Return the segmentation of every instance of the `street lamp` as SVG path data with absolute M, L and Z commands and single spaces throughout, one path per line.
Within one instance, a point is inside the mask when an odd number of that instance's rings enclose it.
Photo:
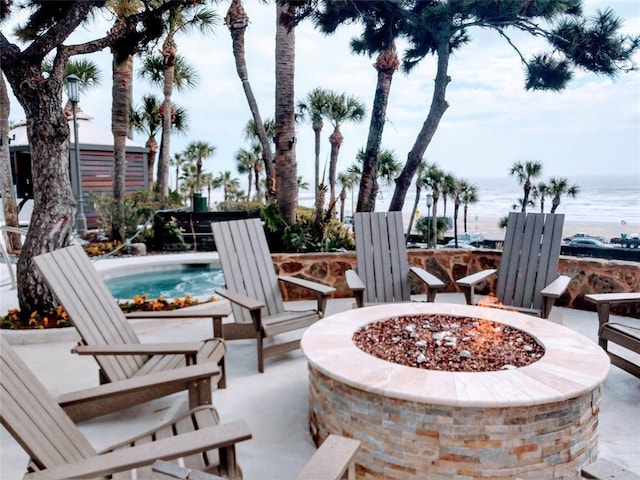
M 427 224 L 428 232 L 428 247 L 432 246 L 431 245 L 431 224 L 432 220 L 431 215 L 431 208 L 433 204 L 433 197 L 432 193 L 427 193 L 426 198 L 426 203 L 428 210 L 428 220 Z
M 71 165 L 72 181 L 72 188 L 77 200 L 76 225 L 76 230 L 78 234 L 86 233 L 87 228 L 87 224 L 84 212 L 83 205 L 82 180 L 81 176 L 80 157 L 78 131 L 76 112 L 76 108 L 79 101 L 79 86 L 80 78 L 72 74 L 66 77 L 67 96 L 72 105 L 72 110 L 74 133 L 74 151 L 75 149 L 74 161 Z

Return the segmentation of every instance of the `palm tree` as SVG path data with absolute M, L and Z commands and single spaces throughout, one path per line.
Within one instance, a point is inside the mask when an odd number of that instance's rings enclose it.
M 303 177 L 302 176 L 298 176 L 297 179 L 297 184 L 298 190 L 305 190 L 305 191 L 309 189 L 309 183 L 305 181 Z
M 232 194 L 238 190 L 240 184 L 238 179 L 232 176 L 231 171 L 227 171 L 223 172 L 220 172 L 216 178 L 217 185 L 223 188 L 224 197 L 224 201 L 230 200 Z
M 461 199 L 464 205 L 463 213 L 464 227 L 464 232 L 467 233 L 467 229 L 468 209 L 469 204 L 474 204 L 478 202 L 477 188 L 475 185 L 466 183 L 461 190 Z
M 454 200 L 454 217 L 453 221 L 454 229 L 454 242 L 456 249 L 458 246 L 458 221 L 459 207 L 463 202 L 463 198 L 465 194 L 469 190 L 470 186 L 465 180 L 455 179 L 453 187 L 452 193 Z M 466 220 L 465 223 L 466 226 Z
M 549 187 L 546 183 L 541 181 L 533 189 L 533 195 L 535 199 L 540 198 L 540 212 L 544 214 L 544 209 L 545 199 L 549 192 Z
M 217 148 L 203 141 L 194 141 L 189 144 L 184 151 L 184 155 L 192 161 L 195 161 L 196 169 L 196 188 L 195 192 L 198 193 L 201 191 L 201 179 L 203 160 L 213 155 Z
M 262 187 L 271 183 L 271 179 L 275 179 L 275 176 L 267 177 L 266 182 L 260 182 L 260 175 L 262 172 L 262 168 L 267 160 L 261 143 L 259 142 L 258 131 L 255 121 L 251 118 L 247 123 L 244 129 L 244 137 L 252 142 L 252 148 L 259 149 L 260 155 L 262 159 L 262 163 L 258 162 L 254 163 L 254 173 L 256 193 L 256 198 L 262 202 Z M 269 139 L 273 139 L 275 136 L 275 119 L 266 119 L 263 124 L 264 128 Z M 274 197 L 271 197 L 267 191 L 267 199 L 273 200 Z
M 370 212 L 375 210 L 378 161 L 386 115 L 386 111 L 393 74 L 397 71 L 400 63 L 396 51 L 395 40 L 399 37 L 404 18 L 404 7 L 401 2 L 381 0 L 367 1 L 363 0 L 358 2 L 328 2 L 321 6 L 317 14 L 317 23 L 324 33 L 334 33 L 341 24 L 356 22 L 361 22 L 364 27 L 360 36 L 351 40 L 351 50 L 358 54 L 378 55 L 374 66 L 377 72 L 377 81 L 367 141 L 364 153 L 357 211 Z
M 316 203 L 318 198 L 318 188 L 320 184 L 320 155 L 321 133 L 323 126 L 323 117 L 327 114 L 328 108 L 328 104 L 330 92 L 317 87 L 307 94 L 304 100 L 299 102 L 297 109 L 300 120 L 310 120 L 314 134 L 315 173 L 314 181 L 315 181 L 314 189 Z
M 567 178 L 552 177 L 549 182 L 549 189 L 548 191 L 549 195 L 553 195 L 551 213 L 554 214 L 560 204 L 560 200 L 562 195 L 574 198 L 579 192 L 580 188 L 576 183 L 570 186 Z
M 236 167 L 239 173 L 248 175 L 248 187 L 246 200 L 249 201 L 251 197 L 251 192 L 253 181 L 253 177 L 255 170 L 255 164 L 260 162 L 260 153 L 261 148 L 259 144 L 255 144 L 249 149 L 239 149 L 235 156 L 236 162 Z
M 175 153 L 171 162 L 171 165 L 175 165 L 176 169 L 176 176 L 175 191 L 178 192 L 179 188 L 179 174 L 181 166 L 185 163 L 186 160 L 183 153 L 179 152 Z
M 197 168 L 195 164 L 191 162 L 188 162 L 182 166 L 182 173 L 180 177 L 181 181 L 180 186 L 180 192 L 185 195 L 188 195 L 190 202 L 190 206 L 193 208 L 195 204 L 194 199 L 194 193 L 196 192 L 197 176 Z
M 348 96 L 344 93 L 340 94 L 333 92 L 328 92 L 327 105 L 325 116 L 335 128 L 329 138 L 331 145 L 331 151 L 329 169 L 329 183 L 330 195 L 329 204 L 334 206 L 336 199 L 335 194 L 338 156 L 340 148 L 343 142 L 343 136 L 340 130 L 340 126 L 346 122 L 360 123 L 364 117 L 365 111 L 363 103 L 354 96 Z
M 446 217 L 447 213 L 447 198 L 455 199 L 457 187 L 457 180 L 452 173 L 445 173 L 442 184 L 441 189 L 443 200 L 443 217 L 447 218 Z
M 423 177 L 426 171 L 428 164 L 424 159 L 418 167 L 417 176 L 415 181 L 416 191 L 414 203 L 409 221 L 409 224 L 406 235 L 408 240 L 411 233 L 412 228 L 414 219 L 418 208 L 419 200 L 420 202 L 421 191 L 424 181 Z
M 211 192 L 212 188 L 215 188 L 217 182 L 215 180 L 212 173 L 206 172 L 208 173 L 203 173 L 201 177 L 202 185 L 207 188 L 207 210 L 211 209 L 210 208 Z
M 435 247 L 437 243 L 437 206 L 440 195 L 441 187 L 444 180 L 445 173 L 437 167 L 435 163 L 427 167 L 424 177 L 424 184 L 432 190 L 433 202 L 431 224 L 433 228 L 430 229 L 432 236 L 428 243 L 428 247 Z
M 275 175 L 273 157 L 273 153 L 271 147 L 271 140 L 274 135 L 269 135 L 261 118 L 260 112 L 249 81 L 248 72 L 245 57 L 245 45 L 244 36 L 249 20 L 241 0 L 232 0 L 231 4 L 225 17 L 225 24 L 229 29 L 232 40 L 232 46 L 236 67 L 236 71 L 241 81 L 253 119 L 256 135 L 261 146 L 262 156 L 264 166 L 267 177 L 267 185 L 275 186 Z M 269 188 L 267 194 L 270 200 L 275 199 L 275 190 Z
M 164 18 L 166 34 L 161 50 L 163 70 L 163 94 L 164 98 L 162 108 L 162 136 L 156 188 L 160 198 L 164 199 L 168 192 L 168 171 L 170 163 L 170 137 L 172 122 L 172 96 L 173 88 L 176 84 L 177 48 L 175 37 L 180 32 L 186 33 L 197 28 L 202 33 L 212 32 L 218 18 L 214 12 L 204 7 L 191 7 L 179 6 L 169 10 Z
M 149 151 L 147 158 L 147 181 L 149 190 L 152 191 L 154 183 L 153 179 L 154 173 L 154 167 L 158 150 L 158 144 L 155 136 L 160 132 L 162 125 L 162 118 L 160 113 L 162 109 L 162 102 L 155 96 L 151 94 L 147 94 L 142 97 L 141 103 L 137 108 L 130 111 L 130 123 L 134 130 L 147 135 L 147 139 L 145 145 Z M 175 105 L 171 108 L 173 112 L 172 125 L 173 132 L 180 133 L 185 132 L 187 128 L 188 118 L 184 109 Z
M 510 175 L 516 177 L 519 183 L 523 186 L 524 194 L 521 204 L 522 212 L 526 212 L 526 208 L 529 202 L 529 197 L 532 186 L 531 180 L 539 177 L 542 173 L 542 163 L 535 161 L 525 161 L 524 163 L 520 162 L 517 162 L 513 164 L 510 171 Z
M 339 197 L 341 201 L 340 216 L 340 222 L 344 221 L 345 206 L 345 202 L 347 195 L 347 190 L 350 190 L 352 193 L 352 215 L 353 213 L 353 190 L 359 180 L 360 176 L 355 174 L 352 171 L 348 170 L 346 172 L 342 172 L 338 174 L 337 180 L 341 187 L 341 191 Z

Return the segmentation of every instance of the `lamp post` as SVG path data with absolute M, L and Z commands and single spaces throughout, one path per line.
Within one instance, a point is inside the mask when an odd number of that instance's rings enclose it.
M 433 204 L 433 197 L 432 193 L 427 193 L 426 198 L 426 203 L 428 210 L 428 220 L 427 224 L 428 230 L 428 246 L 430 249 L 431 243 L 431 224 L 432 220 L 431 215 L 431 208 Z
M 76 230 L 78 234 L 86 233 L 87 228 L 87 224 L 83 206 L 82 178 L 81 177 L 80 156 L 77 119 L 76 114 L 76 110 L 79 99 L 79 86 L 80 78 L 72 74 L 66 77 L 67 96 L 72 105 L 72 110 L 74 133 L 74 151 L 75 149 L 74 161 L 71 165 L 71 172 L 72 188 L 77 200 L 76 225 Z

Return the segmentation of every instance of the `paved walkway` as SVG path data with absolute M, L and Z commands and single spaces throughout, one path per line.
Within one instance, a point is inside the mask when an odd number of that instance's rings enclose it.
M 253 439 L 238 445 L 238 457 L 246 479 L 277 480 L 295 478 L 296 473 L 312 455 L 315 449 L 308 433 L 308 403 L 307 364 L 300 351 L 267 359 L 264 375 L 257 372 L 255 341 L 245 340 L 229 341 L 227 357 L 228 389 L 214 391 L 214 402 L 223 421 L 246 419 L 253 434 Z M 640 472 L 640 380 L 613 366 L 604 386 L 600 417 L 600 456 L 607 458 L 635 472 Z M 97 365 L 91 357 L 79 357 L 68 353 L 76 341 L 68 334 L 54 343 L 15 345 L 17 350 L 53 395 L 97 385 Z M 81 429 L 97 449 L 108 446 L 127 435 L 142 431 L 187 409 L 186 394 L 179 393 L 172 396 L 81 424 Z M 205 320 L 166 320 L 161 327 L 147 320 L 136 320 L 134 327 L 142 341 L 185 341 L 204 338 L 211 335 L 212 324 Z M 5 479 L 21 479 L 28 457 L 3 428 L 0 440 L 0 478 Z M 558 308 L 564 325 L 596 341 L 597 321 L 595 313 Z M 352 299 L 329 301 L 328 314 L 351 308 Z M 461 294 L 439 294 L 437 302 L 463 303 Z M 620 321 L 635 321 L 616 317 Z

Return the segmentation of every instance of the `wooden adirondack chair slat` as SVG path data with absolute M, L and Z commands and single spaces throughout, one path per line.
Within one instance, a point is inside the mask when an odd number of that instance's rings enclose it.
M 550 214 L 510 212 L 505 237 L 495 290 L 496 296 L 504 306 L 521 310 L 528 313 L 536 313 L 546 318 L 551 310 L 554 300 L 564 292 L 570 279 L 557 273 L 561 244 L 564 214 Z M 473 303 L 473 296 L 476 285 L 488 277 L 482 271 L 458 280 L 458 284 L 463 290 L 468 303 Z M 543 295 L 543 290 L 547 290 L 550 285 L 554 285 L 550 293 Z
M 366 303 L 379 303 L 402 302 L 411 300 L 410 269 L 408 264 L 405 239 L 401 212 L 371 213 L 356 212 L 354 216 L 354 230 L 356 243 L 357 281 L 352 281 L 347 277 L 348 286 L 353 290 L 358 306 L 362 306 Z M 444 287 L 444 283 L 424 270 L 413 267 L 415 272 L 420 271 L 418 279 L 423 281 L 427 290 L 427 299 L 435 298 L 436 291 Z M 362 292 L 360 284 L 366 286 Z
M 222 334 L 226 339 L 255 338 L 257 343 L 259 372 L 264 372 L 264 357 L 279 354 L 299 348 L 300 338 L 273 345 L 265 345 L 264 339 L 279 334 L 305 328 L 323 316 L 327 296 L 336 290 L 310 281 L 302 287 L 315 291 L 318 302 L 317 309 L 298 312 L 285 309 L 279 285 L 280 280 L 287 280 L 276 275 L 261 221 L 257 218 L 233 221 L 215 222 L 211 225 L 227 289 L 218 289 L 217 293 L 228 298 L 232 303 L 234 324 L 224 324 Z M 249 324 L 254 328 L 246 328 Z

